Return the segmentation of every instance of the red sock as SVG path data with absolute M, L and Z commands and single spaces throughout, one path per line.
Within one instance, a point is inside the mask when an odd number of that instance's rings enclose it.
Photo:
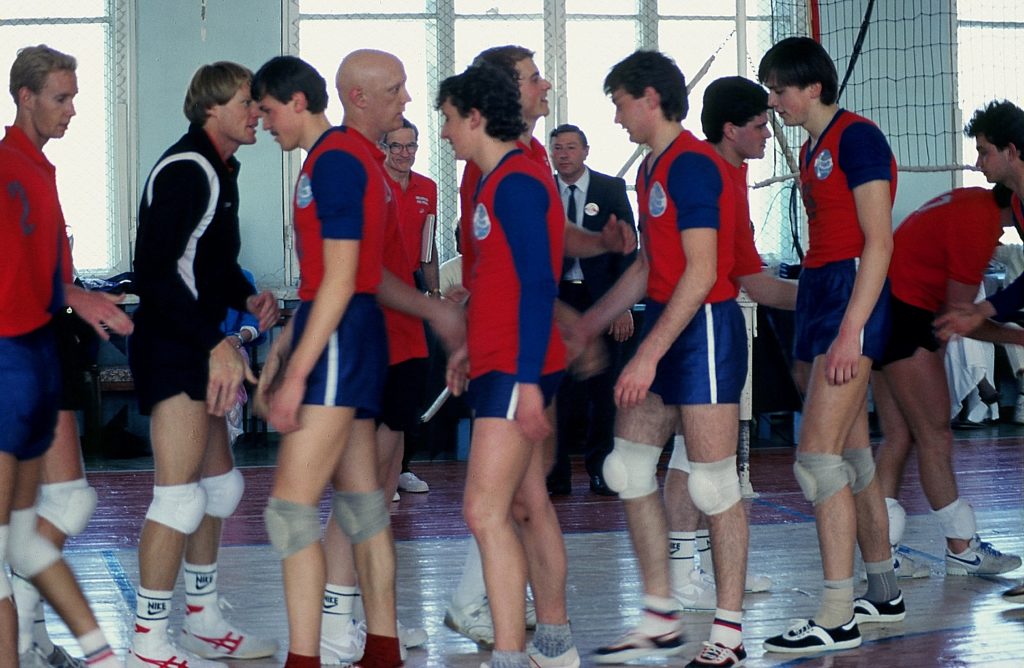
M 283 668 L 321 668 L 320 657 L 318 656 L 308 656 L 300 655 L 289 652 Z
M 400 654 L 400 649 L 397 637 L 388 637 L 371 634 L 367 634 L 365 649 L 363 656 L 354 666 L 362 668 L 400 668 L 403 664 Z

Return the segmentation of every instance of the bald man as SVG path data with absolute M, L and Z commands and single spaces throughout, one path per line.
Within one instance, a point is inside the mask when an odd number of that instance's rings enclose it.
M 324 485 L 330 482 L 335 490 L 332 506 L 335 522 L 352 544 L 365 598 L 367 632 L 365 650 L 357 665 L 367 668 L 394 668 L 402 664 L 395 617 L 395 558 L 386 498 L 378 472 L 374 418 L 378 414 L 388 361 L 384 319 L 378 303 L 427 319 L 448 335 L 458 331 L 457 314 L 406 285 L 382 267 L 389 220 L 395 220 L 394 201 L 386 186 L 378 140 L 387 132 L 402 126 L 404 105 L 409 101 L 402 63 L 391 54 L 361 49 L 343 59 L 336 80 L 344 112 L 343 125 L 332 127 L 325 114 L 328 99 L 325 80 L 307 63 L 289 55 L 269 60 L 255 75 L 253 87 L 266 129 L 286 151 L 302 147 L 307 153 L 292 202 L 301 269 L 298 310 L 271 350 L 256 396 L 257 406 L 283 435 L 274 485 L 265 515 L 269 538 L 282 557 L 290 636 L 286 668 L 312 668 L 320 665 L 320 601 L 326 577 L 317 506 Z

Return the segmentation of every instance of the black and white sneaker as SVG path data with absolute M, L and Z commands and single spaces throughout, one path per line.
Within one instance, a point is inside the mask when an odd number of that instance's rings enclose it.
M 857 625 L 856 616 L 847 623 L 833 628 L 825 628 L 817 624 L 812 620 L 801 621 L 782 634 L 768 639 L 764 643 L 765 651 L 784 653 L 812 653 L 848 649 L 860 646 L 863 641 Z
M 854 602 L 854 616 L 857 623 L 880 623 L 901 621 L 905 618 L 906 610 L 901 591 L 895 598 L 885 602 L 872 602 L 865 598 L 857 598 Z

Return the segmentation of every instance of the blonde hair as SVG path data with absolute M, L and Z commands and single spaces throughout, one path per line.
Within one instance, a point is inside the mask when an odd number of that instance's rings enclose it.
M 34 93 L 39 93 L 45 85 L 48 75 L 54 71 L 64 70 L 74 72 L 78 64 L 74 57 L 51 48 L 44 44 L 35 46 L 28 46 L 19 50 L 10 71 L 10 79 L 9 88 L 16 105 L 18 104 L 18 93 L 22 87 L 27 88 Z
M 214 106 L 225 104 L 230 101 L 241 87 L 252 82 L 253 74 L 248 68 L 230 61 L 220 61 L 207 65 L 201 66 L 194 74 L 185 97 L 183 108 L 185 116 L 191 123 L 201 126 L 205 125 L 209 109 Z

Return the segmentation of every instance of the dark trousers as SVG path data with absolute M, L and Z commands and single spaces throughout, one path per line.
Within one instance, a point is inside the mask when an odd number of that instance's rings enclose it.
M 566 374 L 557 394 L 557 446 L 555 463 L 548 479 L 561 483 L 568 483 L 571 475 L 570 454 L 581 451 L 585 453 L 585 464 L 589 475 L 600 474 L 606 457 L 612 450 L 615 411 L 613 388 L 624 362 L 624 344 L 615 341 L 606 334 L 602 336 L 609 364 L 602 373 L 587 379 L 578 379 L 571 374 Z M 559 287 L 559 299 L 576 309 L 584 312 L 592 303 L 584 285 L 562 280 Z

